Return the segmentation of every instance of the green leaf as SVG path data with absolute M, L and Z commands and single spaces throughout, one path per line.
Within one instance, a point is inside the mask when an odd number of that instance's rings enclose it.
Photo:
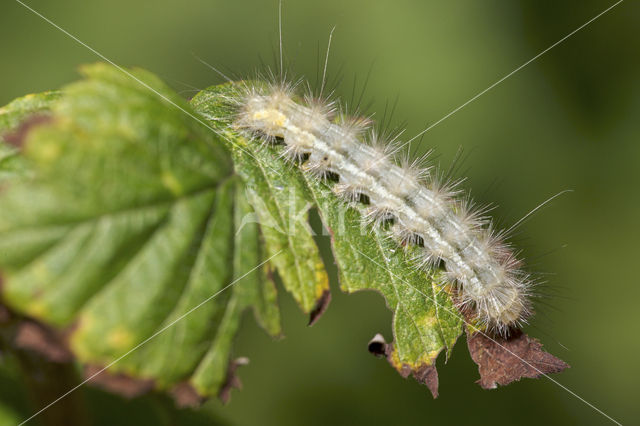
M 278 155 L 271 149 L 256 149 L 256 142 L 249 141 L 231 130 L 230 126 L 221 126 L 218 117 L 228 117 L 230 112 L 220 105 L 222 97 L 234 89 L 227 86 L 218 86 L 201 91 L 191 101 L 192 106 L 205 117 L 214 117 L 209 120 L 211 125 L 219 128 L 219 132 L 223 134 L 232 153 L 236 170 L 246 184 L 248 198 L 253 206 L 262 230 L 269 255 L 276 256 L 273 260 L 287 290 L 291 292 L 303 311 L 307 313 L 319 308 L 329 290 L 328 277 L 308 222 L 308 211 L 313 205 L 313 198 L 301 174 L 289 164 L 273 159 Z
M 315 198 L 323 223 L 331 231 L 334 255 L 339 268 L 341 288 L 348 293 L 369 289 L 379 291 L 384 297 L 388 307 L 394 311 L 393 331 L 395 336 L 392 363 L 399 371 L 405 364 L 414 370 L 423 365 L 431 365 L 442 349 L 446 349 L 448 357 L 456 340 L 462 331 L 463 319 L 453 304 L 439 272 L 425 273 L 410 263 L 410 252 L 399 248 L 382 229 L 367 230 L 362 227 L 361 213 L 354 208 L 345 208 L 344 203 L 336 198 L 326 184 L 305 174 Z
M 72 330 L 69 344 L 80 361 L 90 364 L 111 365 L 110 370 L 153 380 L 160 389 L 187 382 L 202 395 L 217 394 L 226 383 L 232 341 L 244 310 L 251 307 L 263 328 L 275 337 L 281 333 L 275 288 L 263 267 L 257 225 L 239 227 L 240 218 L 251 212 L 238 179 L 235 175 L 229 153 L 213 132 L 176 107 L 190 111 L 192 107 L 150 73 L 134 69 L 133 74 L 152 88 L 157 94 L 112 66 L 97 64 L 81 69 L 86 78 L 65 88 L 51 109 L 52 121 L 29 131 L 24 144 L 24 160 L 34 176 L 17 180 L 0 193 L 0 266 L 3 278 L 3 299 L 14 309 L 48 324 Z
M 454 306 L 439 274 L 422 272 L 409 262 L 410 253 L 401 249 L 387 237 L 384 230 L 362 229 L 361 212 L 348 206 L 333 194 L 329 185 L 305 174 L 280 157 L 280 147 L 274 146 L 259 147 L 260 142 L 250 141 L 233 131 L 229 122 L 220 121 L 225 117 L 231 117 L 233 113 L 223 100 L 236 95 L 234 86 L 229 84 L 206 89 L 193 98 L 192 105 L 224 134 L 233 153 L 236 169 L 247 183 L 252 204 L 259 217 L 267 243 L 272 245 L 271 251 L 289 247 L 282 256 L 278 267 L 285 281 L 290 280 L 288 289 L 295 294 L 300 291 L 295 274 L 320 271 L 319 260 L 307 223 L 309 207 L 316 206 L 324 224 L 331 234 L 334 257 L 339 269 L 341 287 L 344 291 L 375 290 L 383 294 L 389 308 L 394 312 L 393 328 L 395 340 L 387 356 L 391 364 L 403 374 L 413 373 L 418 379 L 425 367 L 433 367 L 437 356 L 444 348 L 448 357 L 463 328 L 463 318 Z M 315 281 L 316 297 L 320 296 L 318 292 L 323 289 L 323 279 Z M 307 287 L 302 287 L 310 299 L 312 293 L 309 288 L 311 281 L 307 281 Z M 299 295 L 306 313 L 310 305 L 304 303 L 304 295 Z M 302 264 L 306 271 L 300 272 Z
M 110 370 L 152 380 L 160 389 L 186 383 L 203 396 L 226 393 L 236 364 L 231 360 L 232 344 L 244 310 L 251 308 L 259 324 L 273 337 L 282 333 L 270 263 L 303 311 L 315 320 L 329 301 L 328 277 L 308 221 L 310 208 L 317 208 L 326 228 L 330 231 L 342 289 L 348 292 L 369 289 L 382 293 L 394 315 L 394 343 L 388 347 L 387 358 L 404 376 L 411 373 L 426 383 L 425 368 L 434 370 L 435 359 L 444 348 L 448 356 L 464 324 L 438 274 L 419 272 L 408 261 L 410 255 L 387 239 L 384 230 L 362 231 L 359 211 L 339 201 L 326 183 L 313 180 L 280 158 L 278 146 L 260 147 L 233 130 L 226 119 L 232 114 L 222 99 L 235 91 L 232 84 L 205 89 L 188 104 L 150 73 L 135 69 L 135 76 L 153 88 L 154 92 L 112 66 L 95 65 L 83 68 L 86 79 L 65 88 L 62 96 L 52 104 L 52 122 L 31 129 L 26 136 L 23 161 L 33 175 L 14 180 L 0 195 L 0 266 L 4 279 L 3 298 L 14 309 L 52 325 L 71 329 L 70 346 L 81 362 L 110 366 Z M 212 127 L 208 128 L 175 106 L 200 113 Z
M 271 335 L 280 335 L 279 311 L 277 310 L 276 291 L 272 281 L 265 279 L 264 270 L 255 270 L 254 266 L 263 262 L 262 251 L 259 240 L 259 230 L 256 222 L 244 223 L 243 219 L 253 212 L 242 191 L 238 190 L 236 194 L 236 206 L 233 219 L 235 224 L 236 233 L 234 237 L 233 270 L 233 282 L 242 280 L 243 284 L 233 288 L 233 292 L 226 304 L 218 331 L 212 344 L 193 376 L 193 384 L 198 392 L 205 393 L 207 389 L 218 388 L 223 384 L 226 379 L 228 361 L 224 354 L 229 353 L 233 338 L 239 326 L 239 314 L 247 307 L 253 305 L 254 312 L 257 320 Z

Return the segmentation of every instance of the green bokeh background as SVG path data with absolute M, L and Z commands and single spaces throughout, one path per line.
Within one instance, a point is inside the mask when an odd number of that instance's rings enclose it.
M 438 162 L 448 168 L 460 146 L 466 156 L 460 174 L 477 201 L 496 203 L 495 216 L 507 227 L 546 198 L 564 189 L 571 189 L 520 227 L 515 239 L 531 266 L 547 284 L 542 291 L 551 296 L 526 331 L 540 338 L 548 350 L 567 361 L 573 368 L 552 378 L 622 423 L 638 422 L 640 411 L 637 402 L 640 376 L 638 327 L 640 211 L 640 6 L 627 0 L 429 131 L 415 152 L 435 148 Z M 607 420 L 570 393 L 546 379 L 527 380 L 493 391 L 483 391 L 474 383 L 478 373 L 461 338 L 449 363 L 439 360 L 440 397 L 434 401 L 425 387 L 401 378 L 391 367 L 367 354 L 366 343 L 377 331 L 389 338 L 391 316 L 379 295 L 370 292 L 349 296 L 340 293 L 333 273 L 333 300 L 324 317 L 310 329 L 287 293 L 280 293 L 286 339 L 274 343 L 250 321 L 246 321 L 234 353 L 251 357 L 251 364 L 239 370 L 245 389 L 234 392 L 230 405 L 210 402 L 204 407 L 238 425 L 473 424 L 607 424 Z M 291 69 L 315 82 L 330 30 L 336 26 L 329 64 L 329 80 L 343 76 L 335 92 L 346 100 L 359 91 L 371 68 L 364 98 L 378 118 L 398 98 L 392 124 L 405 126 L 410 136 L 450 112 L 614 3 L 606 1 L 516 1 L 332 0 L 316 1 L 284 0 L 283 42 Z M 29 5 L 118 64 L 142 67 L 154 72 L 187 97 L 223 79 L 194 58 L 194 54 L 230 74 L 244 76 L 273 63 L 277 50 L 277 1 L 151 0 L 28 0 Z M 0 6 L 0 105 L 23 94 L 56 88 L 77 79 L 76 66 L 99 58 L 13 0 L 3 0 Z

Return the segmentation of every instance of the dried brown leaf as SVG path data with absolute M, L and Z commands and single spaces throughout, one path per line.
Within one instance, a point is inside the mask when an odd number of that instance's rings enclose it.
M 236 371 L 240 366 L 246 365 L 249 363 L 249 359 L 245 357 L 241 357 L 231 361 L 228 368 L 226 380 L 224 384 L 218 394 L 219 399 L 226 404 L 230 400 L 231 390 L 235 388 L 240 390 L 242 387 L 242 383 L 239 377 L 237 376 Z
M 570 366 L 565 362 L 543 350 L 542 345 L 537 339 L 531 338 L 521 331 L 516 331 L 507 338 L 490 337 L 483 333 L 477 332 L 468 336 L 468 346 L 472 358 L 479 367 L 480 378 L 477 382 L 483 389 L 494 389 L 499 385 L 503 386 L 525 377 L 530 378 L 537 378 L 543 375 L 560 372 Z

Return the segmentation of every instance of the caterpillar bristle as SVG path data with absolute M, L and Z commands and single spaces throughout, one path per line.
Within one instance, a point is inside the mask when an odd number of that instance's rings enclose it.
M 300 164 L 304 172 L 323 180 L 334 181 L 332 191 L 347 204 L 361 208 L 363 226 L 381 227 L 387 231 L 386 236 L 404 248 L 419 247 L 412 251 L 412 261 L 417 268 L 428 270 L 441 267 L 450 286 L 455 289 L 457 305 L 463 311 L 472 312 L 476 322 L 497 334 L 505 334 L 521 325 L 531 313 L 529 298 L 533 284 L 528 274 L 522 271 L 522 263 L 506 240 L 504 233 L 494 231 L 487 207 L 477 208 L 468 196 L 462 198 L 461 179 L 455 180 L 434 171 L 426 161 L 429 153 L 417 160 L 411 160 L 407 154 L 401 154 L 400 132 L 394 135 L 376 130 L 370 117 L 347 115 L 338 103 L 326 96 L 313 95 L 310 90 L 300 98 L 295 92 L 303 84 L 299 81 L 293 83 L 272 77 L 267 83 L 239 83 L 239 96 L 229 102 L 235 106 L 234 127 L 266 144 L 281 140 L 284 144 L 281 155 L 291 162 Z

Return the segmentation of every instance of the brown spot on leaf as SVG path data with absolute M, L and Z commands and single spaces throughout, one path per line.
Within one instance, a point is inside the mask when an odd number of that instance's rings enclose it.
M 13 146 L 19 149 L 21 149 L 28 133 L 33 127 L 50 122 L 52 119 L 50 116 L 41 114 L 34 114 L 26 119 L 14 130 L 4 134 L 3 137 L 4 141 Z
M 485 389 L 493 389 L 499 385 L 503 386 L 524 377 L 535 378 L 548 374 L 560 372 L 569 367 L 567 363 L 544 351 L 540 342 L 536 339 L 532 338 L 520 331 L 515 331 L 508 338 L 494 337 L 478 332 L 468 337 L 468 346 L 472 358 L 479 367 L 480 379 L 476 382 Z
M 32 319 L 17 315 L 0 302 L 0 332 L 0 347 L 5 344 L 11 345 L 13 351 L 17 356 L 23 369 L 29 372 L 26 376 L 28 382 L 33 382 L 31 387 L 35 389 L 38 405 L 49 402 L 75 386 L 79 382 L 74 362 L 75 358 L 67 346 L 66 341 L 67 333 L 55 330 L 46 325 Z M 90 378 L 88 382 L 111 392 L 130 398 L 146 393 L 154 387 L 154 381 L 135 378 L 122 374 L 114 374 L 102 371 L 100 366 L 90 365 L 84 367 L 84 378 Z M 78 405 L 73 395 L 68 402 L 62 401 L 60 405 L 61 409 L 51 408 L 55 418 L 69 416 L 69 405 Z M 68 424 L 57 420 L 46 424 Z M 40 377 L 48 377 L 45 381 Z
M 195 408 L 200 406 L 206 399 L 206 398 L 200 395 L 190 383 L 186 382 L 181 382 L 174 386 L 169 392 L 173 398 L 177 406 L 181 408 Z
M 438 398 L 438 389 L 439 383 L 437 370 L 435 365 L 423 365 L 415 371 L 413 373 L 414 378 L 418 381 L 424 384 L 428 387 L 432 394 L 433 398 Z
M 48 406 L 39 416 L 42 424 L 53 425 L 71 424 L 88 425 L 89 421 L 86 410 L 87 406 L 82 393 L 73 392 L 50 406 L 51 401 L 56 400 L 79 383 L 79 379 L 75 365 L 60 336 L 45 326 L 34 321 L 20 316 L 3 306 L 2 308 L 8 316 L 8 320 L 0 328 L 0 348 L 9 350 L 17 361 L 21 374 L 21 381 L 25 386 L 30 402 L 36 407 Z
M 416 368 L 413 368 L 405 363 L 398 367 L 392 358 L 393 348 L 393 344 L 387 343 L 382 335 L 378 333 L 372 338 L 368 344 L 368 351 L 377 357 L 385 357 L 390 364 L 398 371 L 403 378 L 407 378 L 411 375 L 419 382 L 427 386 L 434 398 L 438 398 L 438 387 L 439 383 L 437 370 L 434 363 L 431 365 L 423 364 Z
M 73 361 L 73 356 L 67 348 L 61 338 L 51 329 L 33 321 L 29 321 L 25 320 L 20 322 L 16 330 L 16 334 L 14 340 L 14 345 L 18 348 L 30 350 L 36 352 L 41 355 L 49 361 L 57 363 L 67 363 Z
M 119 373 L 111 373 L 107 371 L 102 371 L 102 367 L 95 365 L 87 365 L 84 369 L 84 375 L 89 383 L 113 393 L 129 398 L 133 398 L 144 394 L 150 391 L 154 386 L 154 379 L 147 379 L 135 378 L 125 374 Z
M 331 292 L 327 288 L 323 293 L 319 300 L 317 302 L 315 306 L 310 313 L 308 326 L 312 326 L 321 317 L 326 310 L 331 300 Z
M 218 396 L 222 403 L 226 403 L 230 400 L 231 390 L 235 388 L 240 390 L 242 387 L 242 383 L 236 373 L 236 370 L 241 366 L 249 364 L 249 359 L 245 357 L 241 357 L 234 360 L 230 362 L 227 372 L 227 376 L 224 384 L 219 391 Z

